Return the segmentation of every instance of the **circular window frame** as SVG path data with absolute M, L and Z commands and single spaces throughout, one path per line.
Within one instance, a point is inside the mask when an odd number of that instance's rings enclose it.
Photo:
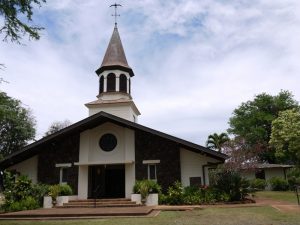
M 111 132 L 107 133 L 105 133 L 100 136 L 98 143 L 98 145 L 102 151 L 106 153 L 110 153 L 114 151 L 117 147 L 118 143 L 118 139 L 116 135 Z M 104 143 L 107 141 L 111 141 L 114 143 Z

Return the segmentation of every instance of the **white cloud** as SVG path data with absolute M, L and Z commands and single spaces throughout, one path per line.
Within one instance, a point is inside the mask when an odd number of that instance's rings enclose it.
M 120 33 L 129 63 L 133 68 L 136 75 L 133 79 L 133 97 L 142 114 L 139 123 L 203 144 L 210 133 L 225 131 L 228 127 L 227 122 L 233 110 L 242 102 L 252 99 L 254 95 L 263 92 L 277 94 L 282 88 L 292 91 L 299 102 L 300 90 L 297 86 L 300 82 L 300 26 L 300 2 L 296 0 L 278 1 L 258 0 L 254 1 L 180 0 L 166 1 L 146 0 L 144 1 L 121 1 Z M 43 7 L 39 16 L 47 28 L 40 41 L 27 43 L 27 47 L 5 43 L 0 43 L 0 60 L 6 64 L 7 69 L 0 73 L 11 84 L 1 84 L 1 89 L 21 100 L 32 108 L 38 122 L 38 133 L 42 134 L 54 120 L 63 120 L 67 118 L 75 122 L 87 116 L 87 111 L 82 104 L 95 99 L 98 88 L 97 76 L 93 73 L 100 64 L 111 34 L 113 25 L 109 3 L 92 0 L 84 1 L 62 1 L 54 0 Z

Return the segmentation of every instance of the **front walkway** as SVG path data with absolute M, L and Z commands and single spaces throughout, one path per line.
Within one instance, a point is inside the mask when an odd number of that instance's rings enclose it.
M 256 202 L 256 205 L 261 206 L 268 205 L 282 212 L 299 212 L 300 214 L 300 206 L 295 203 L 295 204 L 289 202 L 277 200 L 275 200 L 267 198 L 261 198 L 255 197 L 257 198 L 254 198 Z

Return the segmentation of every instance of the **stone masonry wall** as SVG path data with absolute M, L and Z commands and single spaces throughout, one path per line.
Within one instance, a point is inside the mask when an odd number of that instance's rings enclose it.
M 143 160 L 160 160 L 160 163 L 156 165 L 157 173 L 157 182 L 161 185 L 164 192 L 166 191 L 168 187 L 176 181 L 181 181 L 180 156 L 180 149 L 178 145 L 174 142 L 146 132 L 137 130 L 135 133 L 135 161 L 136 179 L 139 180 L 148 178 L 147 164 L 143 164 Z
M 65 163 L 72 163 L 72 167 L 68 168 L 67 177 L 67 183 L 71 186 L 74 193 L 72 194 L 77 194 L 78 184 L 78 166 L 74 166 L 73 163 L 79 161 L 79 143 L 80 139 L 79 135 L 74 135 L 74 136 L 63 139 L 62 140 L 53 142 L 44 147 L 41 152 L 38 156 L 38 182 L 49 184 L 58 184 L 60 176 L 60 168 L 55 167 L 56 164 Z

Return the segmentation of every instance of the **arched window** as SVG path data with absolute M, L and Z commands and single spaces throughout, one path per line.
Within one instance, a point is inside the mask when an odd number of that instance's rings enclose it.
M 116 78 L 115 74 L 111 73 L 109 75 L 108 73 L 107 80 L 107 92 L 111 92 L 116 90 Z
M 104 77 L 102 76 L 100 77 L 99 86 L 99 94 L 103 93 L 104 89 Z
M 120 76 L 120 80 L 119 78 L 120 82 L 120 92 L 121 92 L 127 93 L 127 79 L 126 75 L 122 74 Z

